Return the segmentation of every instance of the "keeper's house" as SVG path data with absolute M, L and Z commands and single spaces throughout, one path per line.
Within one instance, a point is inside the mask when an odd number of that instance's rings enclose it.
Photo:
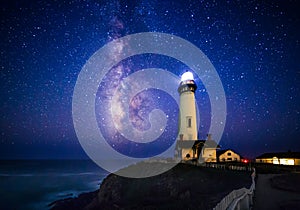
M 273 164 L 290 165 L 300 165 L 300 152 L 281 152 L 279 153 L 265 153 L 257 157 L 256 158 L 256 162 L 259 163 L 269 163 Z
M 236 162 L 240 162 L 241 160 L 241 156 L 237 153 L 230 149 L 226 149 L 228 150 L 221 150 L 217 151 L 217 154 L 218 162 L 232 162 L 232 161 Z

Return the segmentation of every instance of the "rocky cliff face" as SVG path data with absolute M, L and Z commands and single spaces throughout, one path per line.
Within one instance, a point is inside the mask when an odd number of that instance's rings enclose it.
M 251 183 L 250 172 L 222 171 L 214 169 L 198 167 L 184 164 L 180 164 L 167 172 L 157 176 L 147 178 L 139 179 L 126 178 L 111 174 L 104 180 L 97 195 L 91 203 L 84 208 L 89 210 L 100 209 L 190 209 L 194 208 L 199 209 L 211 209 L 226 195 L 233 190 L 243 187 L 249 187 Z M 150 162 L 147 168 L 151 167 Z
M 225 171 L 210 168 L 206 168 L 183 164 L 179 164 L 167 172 L 156 176 L 138 179 L 121 177 L 114 174 L 111 174 L 104 179 L 98 192 L 90 193 L 90 196 L 82 196 L 76 199 L 71 199 L 61 203 L 57 202 L 52 209 L 56 210 L 67 209 L 83 209 L 87 210 L 106 209 L 212 209 L 226 195 L 233 190 L 244 187 L 250 187 L 251 183 L 250 172 Z M 145 163 L 145 167 L 148 170 L 154 167 L 164 167 L 163 163 Z M 87 200 L 89 201 L 87 205 Z

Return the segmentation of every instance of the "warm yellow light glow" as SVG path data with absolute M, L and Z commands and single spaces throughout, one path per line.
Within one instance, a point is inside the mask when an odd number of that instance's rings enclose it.
M 282 158 L 284 159 L 280 159 L 280 164 L 285 165 L 294 165 L 294 159 L 290 159 Z
M 273 157 L 273 164 L 279 164 L 279 161 L 277 157 Z
M 185 72 L 181 77 L 181 81 L 192 80 L 194 80 L 194 77 L 192 72 Z

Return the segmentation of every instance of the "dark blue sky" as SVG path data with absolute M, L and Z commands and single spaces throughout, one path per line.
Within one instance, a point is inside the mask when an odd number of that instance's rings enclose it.
M 141 32 L 162 32 L 176 35 L 190 41 L 206 54 L 218 72 L 223 83 L 227 99 L 227 120 L 224 133 L 220 143 L 223 149 L 232 148 L 247 157 L 254 157 L 264 152 L 291 151 L 300 151 L 300 29 L 300 5 L 295 1 L 167 1 L 77 1 L 1 1 L 1 45 L 0 64 L 1 68 L 0 81 L 0 158 L 81 158 L 86 157 L 77 139 L 72 120 L 72 96 L 77 77 L 84 64 L 97 50 L 110 41 L 125 35 Z M 196 97 L 201 104 L 201 94 L 197 93 Z M 174 74 L 179 74 L 178 70 L 173 70 Z

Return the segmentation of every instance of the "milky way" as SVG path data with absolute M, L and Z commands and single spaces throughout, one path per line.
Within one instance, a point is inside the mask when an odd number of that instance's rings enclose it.
M 264 152 L 300 150 L 300 131 L 299 127 L 300 119 L 300 66 L 298 61 L 300 56 L 299 4 L 296 0 L 284 1 L 168 1 L 100 1 L 76 1 L 71 1 L 1 2 L 1 44 L 0 63 L 1 67 L 0 82 L 1 86 L 0 105 L 1 109 L 0 128 L 0 158 L 79 158 L 86 157 L 77 140 L 72 121 L 72 97 L 77 76 L 88 59 L 99 49 L 109 42 L 130 34 L 142 32 L 162 32 L 176 35 L 191 42 L 204 52 L 211 61 L 219 74 L 224 87 L 227 99 L 227 120 L 224 133 L 220 143 L 223 149 L 233 148 L 244 156 L 253 157 Z M 123 79 L 135 72 L 145 68 L 163 68 L 179 76 L 187 69 L 185 65 L 173 59 L 150 54 L 130 58 L 118 64 L 106 75 L 97 92 L 96 107 L 100 104 L 107 107 L 115 89 Z M 165 149 L 174 139 L 169 140 L 177 131 L 176 121 L 178 109 L 165 109 L 168 105 L 168 95 L 155 90 L 149 90 L 139 94 L 131 101 L 130 117 L 134 126 L 142 130 L 149 129 L 148 111 L 155 108 L 163 108 L 170 116 L 169 132 L 160 143 L 147 151 L 150 155 Z M 201 81 L 196 79 L 198 87 L 196 98 L 202 115 L 199 131 L 199 138 L 204 138 L 209 128 L 210 110 L 210 103 L 206 90 Z M 111 145 L 115 144 L 118 150 L 129 155 L 143 156 L 142 149 L 135 149 L 133 144 L 125 150 L 116 142 L 124 140 L 109 134 L 114 130 L 107 130 Z M 104 117 L 106 127 L 113 127 L 108 115 L 103 115 L 100 110 L 98 121 L 99 128 L 105 130 L 101 121 Z M 119 43 L 119 52 L 126 47 L 126 43 Z

